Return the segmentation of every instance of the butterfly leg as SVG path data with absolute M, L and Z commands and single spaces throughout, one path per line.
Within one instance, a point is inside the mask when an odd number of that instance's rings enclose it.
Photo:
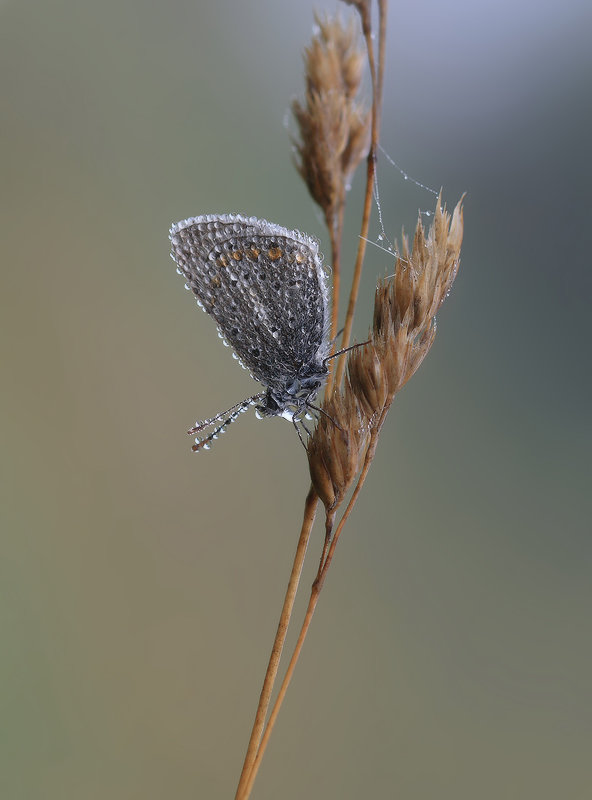
M 226 412 L 218 415 L 210 420 L 203 423 L 198 423 L 195 428 L 187 432 L 190 434 L 195 433 L 210 425 L 227 414 L 230 415 L 211 433 L 202 439 L 196 438 L 195 443 L 192 447 L 192 452 L 197 452 L 203 449 L 206 450 L 210 448 L 212 442 L 220 435 L 225 432 L 226 428 L 252 405 L 258 402 L 262 399 L 263 395 L 255 395 L 234 406 Z
M 209 427 L 214 423 L 228 415 L 233 415 L 236 410 L 244 407 L 245 409 L 250 405 L 261 400 L 264 395 L 256 395 L 238 403 L 226 410 L 217 414 L 212 418 L 206 419 L 201 421 L 197 421 L 193 427 L 186 432 L 190 435 L 197 433 Z
M 329 419 L 333 424 L 334 426 L 340 430 L 343 430 L 339 424 L 335 421 L 333 417 L 326 412 L 322 407 L 318 407 L 308 402 L 307 406 L 318 412 L 319 412 Z
M 302 435 L 298 426 L 298 422 L 295 418 L 296 414 L 292 417 L 292 421 L 298 435 L 300 441 L 305 450 L 306 451 L 307 451 L 307 447 L 303 439 Z M 306 431 L 308 432 L 310 437 L 310 433 L 310 432 Z

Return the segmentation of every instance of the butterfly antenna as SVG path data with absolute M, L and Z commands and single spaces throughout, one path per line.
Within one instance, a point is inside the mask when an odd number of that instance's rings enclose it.
M 359 343 L 354 344 L 338 351 L 330 355 L 323 360 L 323 364 L 326 365 L 327 362 L 345 353 L 362 346 L 370 343 L 371 340 L 367 340 L 367 341 Z
M 341 336 L 345 328 L 343 326 L 336 334 L 333 338 L 330 343 L 330 346 L 333 347 Z
M 227 427 L 251 406 L 262 400 L 264 396 L 263 394 L 257 394 L 237 404 L 226 411 L 221 413 L 210 419 L 199 422 L 191 429 L 187 433 L 191 435 L 200 431 L 208 427 L 218 420 L 229 415 L 212 433 L 202 439 L 196 438 L 195 443 L 192 447 L 192 452 L 198 452 L 203 449 L 206 450 L 210 448 L 212 442 L 220 435 L 226 431 Z

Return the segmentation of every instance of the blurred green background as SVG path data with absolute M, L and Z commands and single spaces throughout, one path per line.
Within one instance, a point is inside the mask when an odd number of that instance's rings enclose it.
M 249 395 L 254 385 L 221 345 L 211 320 L 197 311 L 168 257 L 169 223 L 205 212 L 243 211 L 318 235 L 330 252 L 319 217 L 293 167 L 286 121 L 290 100 L 302 92 L 301 54 L 313 27 L 311 2 L 39 2 L 0 2 L 2 469 L 0 589 L 0 796 L 9 800 L 232 798 L 297 538 L 308 479 L 305 458 L 291 425 L 244 416 L 210 454 L 192 455 L 187 425 Z M 430 2 L 391 4 L 383 147 L 409 174 L 443 192 L 450 207 L 467 190 L 462 272 L 439 318 L 439 333 L 429 358 L 393 406 L 371 475 L 342 542 L 254 793 L 256 798 L 581 799 L 592 797 L 590 446 L 591 67 L 589 2 Z M 392 238 L 434 205 L 432 196 L 409 183 L 381 157 L 380 184 L 385 229 Z M 355 332 L 362 337 L 369 325 L 375 277 L 392 268 L 386 253 L 370 248 Z M 344 262 L 349 270 L 358 239 L 361 180 L 351 190 Z M 317 526 L 298 610 L 303 610 L 322 539 Z

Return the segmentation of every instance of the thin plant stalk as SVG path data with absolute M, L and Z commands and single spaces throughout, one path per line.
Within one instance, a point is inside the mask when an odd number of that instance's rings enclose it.
M 378 77 L 375 63 L 374 48 L 369 14 L 361 10 L 363 6 L 359 7 L 363 33 L 366 45 L 372 85 L 371 132 L 371 141 L 367 161 L 367 174 L 361 226 L 356 260 L 346 315 L 341 345 L 342 350 L 349 346 L 367 242 L 372 206 L 380 123 L 380 107 L 382 99 L 382 86 L 384 71 L 386 36 L 386 0 L 382 0 L 379 6 L 379 35 L 378 54 L 379 58 Z M 343 378 L 346 361 L 342 356 L 335 371 L 334 385 L 339 385 Z
M 242 795 L 237 796 L 236 800 L 248 800 L 264 754 L 292 677 L 304 643 L 318 600 L 320 590 L 314 583 L 311 595 L 303 624 L 289 664 L 260 743 L 258 750 Z
M 311 485 L 305 503 L 303 522 L 290 577 L 277 630 L 263 684 L 251 734 L 236 794 L 237 799 L 249 795 L 244 795 L 246 782 L 251 772 L 259 746 L 283 649 L 308 546 L 318 503 L 318 497 Z
M 341 532 L 351 513 L 364 484 L 376 451 L 380 430 L 389 409 L 384 409 L 382 418 L 374 432 L 366 454 L 364 464 L 351 498 L 346 509 L 343 514 L 332 538 L 326 537 L 318 572 L 312 587 L 308 606 L 291 659 L 285 674 L 255 757 L 242 795 L 237 795 L 237 800 L 245 800 L 249 797 L 266 748 L 272 733 L 288 689 L 310 627 L 313 617 Z

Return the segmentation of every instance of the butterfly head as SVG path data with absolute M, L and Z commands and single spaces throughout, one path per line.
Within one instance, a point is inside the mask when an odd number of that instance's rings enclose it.
M 328 370 L 325 364 L 315 364 L 315 370 L 305 377 L 291 377 L 282 384 L 273 388 L 269 387 L 264 394 L 263 402 L 255 407 L 260 416 L 283 416 L 290 419 L 304 410 L 312 403 L 327 377 Z

